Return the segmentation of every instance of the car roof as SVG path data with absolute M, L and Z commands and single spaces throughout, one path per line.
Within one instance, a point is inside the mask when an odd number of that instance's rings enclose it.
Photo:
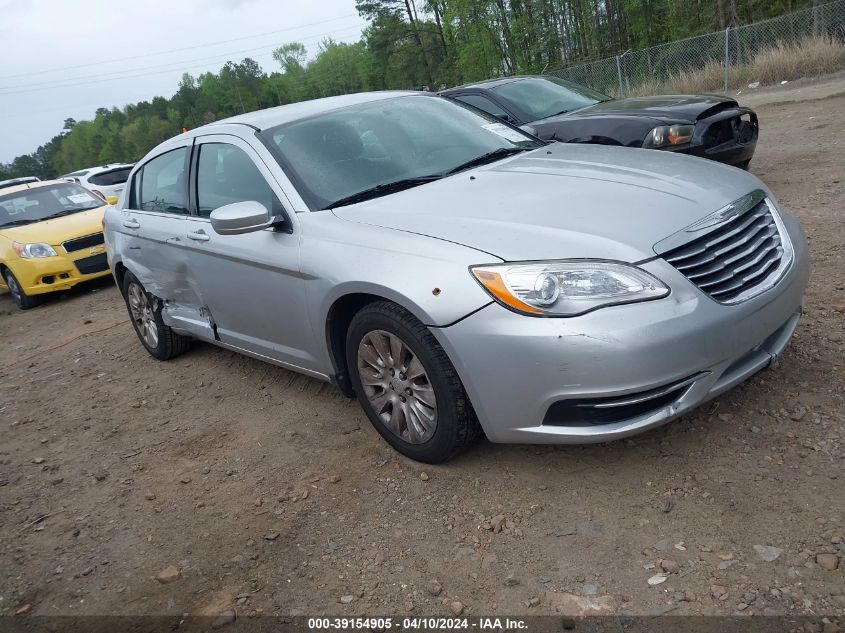
M 5 196 L 8 194 L 22 192 L 31 189 L 35 189 L 46 186 L 58 184 L 69 184 L 66 180 L 57 179 L 53 180 L 37 181 L 24 183 L 10 187 L 6 187 L 0 190 L 0 196 Z
M 200 131 L 207 131 L 215 126 L 229 124 L 245 124 L 261 130 L 350 106 L 405 96 L 418 95 L 432 95 L 432 93 L 413 91 L 380 91 L 336 96 L 294 103 L 251 112 L 210 123 L 190 131 L 192 135 Z
M 98 174 L 104 172 L 124 168 L 132 168 L 135 163 L 115 163 L 111 164 L 108 164 L 80 169 L 61 175 L 60 178 L 79 177 L 86 177 Z
M 36 182 L 40 181 L 40 178 L 33 176 L 23 176 L 0 181 L 0 189 L 4 189 L 27 183 Z

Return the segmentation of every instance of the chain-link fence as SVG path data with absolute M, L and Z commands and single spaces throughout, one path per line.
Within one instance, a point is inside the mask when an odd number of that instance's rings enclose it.
M 550 71 L 549 74 L 580 83 L 602 92 L 616 96 L 653 93 L 668 90 L 678 92 L 680 88 L 698 91 L 727 90 L 731 87 L 747 80 L 754 80 L 752 67 L 759 55 L 771 49 L 787 47 L 787 57 L 810 38 L 836 45 L 845 42 L 845 0 L 836 1 L 808 8 L 774 18 L 738 27 L 637 50 L 631 50 L 619 55 Z

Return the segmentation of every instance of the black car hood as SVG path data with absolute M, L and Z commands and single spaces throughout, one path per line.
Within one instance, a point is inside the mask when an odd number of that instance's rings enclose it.
M 703 115 L 708 115 L 721 110 L 737 106 L 737 102 L 731 98 L 718 95 L 661 95 L 648 97 L 636 97 L 602 102 L 565 114 L 543 120 L 543 122 L 551 122 L 565 118 L 605 116 L 620 116 L 643 117 L 664 121 L 693 123 Z

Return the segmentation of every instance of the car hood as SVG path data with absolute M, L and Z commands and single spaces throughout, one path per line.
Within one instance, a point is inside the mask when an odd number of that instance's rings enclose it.
M 723 109 L 737 106 L 737 102 L 731 98 L 718 95 L 659 95 L 661 96 L 639 97 L 604 101 L 558 117 L 551 117 L 543 121 L 551 121 L 557 118 L 603 116 L 640 116 L 665 121 L 694 123 L 698 118 Z
M 570 258 L 602 258 L 633 262 L 654 256 L 653 245 L 701 218 L 763 185 L 749 173 L 708 160 L 658 151 L 616 147 L 557 143 L 505 160 L 381 198 L 333 210 L 339 218 L 424 235 L 465 245 L 507 261 Z
M 0 235 L 14 241 L 21 243 L 45 243 L 56 246 L 67 240 L 95 233 L 102 232 L 102 219 L 105 206 L 90 210 L 26 225 L 14 227 L 0 228 Z

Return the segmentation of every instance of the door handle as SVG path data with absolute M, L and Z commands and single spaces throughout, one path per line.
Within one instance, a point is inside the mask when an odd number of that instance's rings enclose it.
M 195 241 L 209 241 L 210 238 L 209 235 L 204 232 L 205 231 L 201 229 L 195 232 L 191 232 L 187 234 L 187 237 Z
M 125 228 L 136 229 L 140 228 L 140 224 L 137 220 L 131 219 L 124 219 L 122 223 Z

